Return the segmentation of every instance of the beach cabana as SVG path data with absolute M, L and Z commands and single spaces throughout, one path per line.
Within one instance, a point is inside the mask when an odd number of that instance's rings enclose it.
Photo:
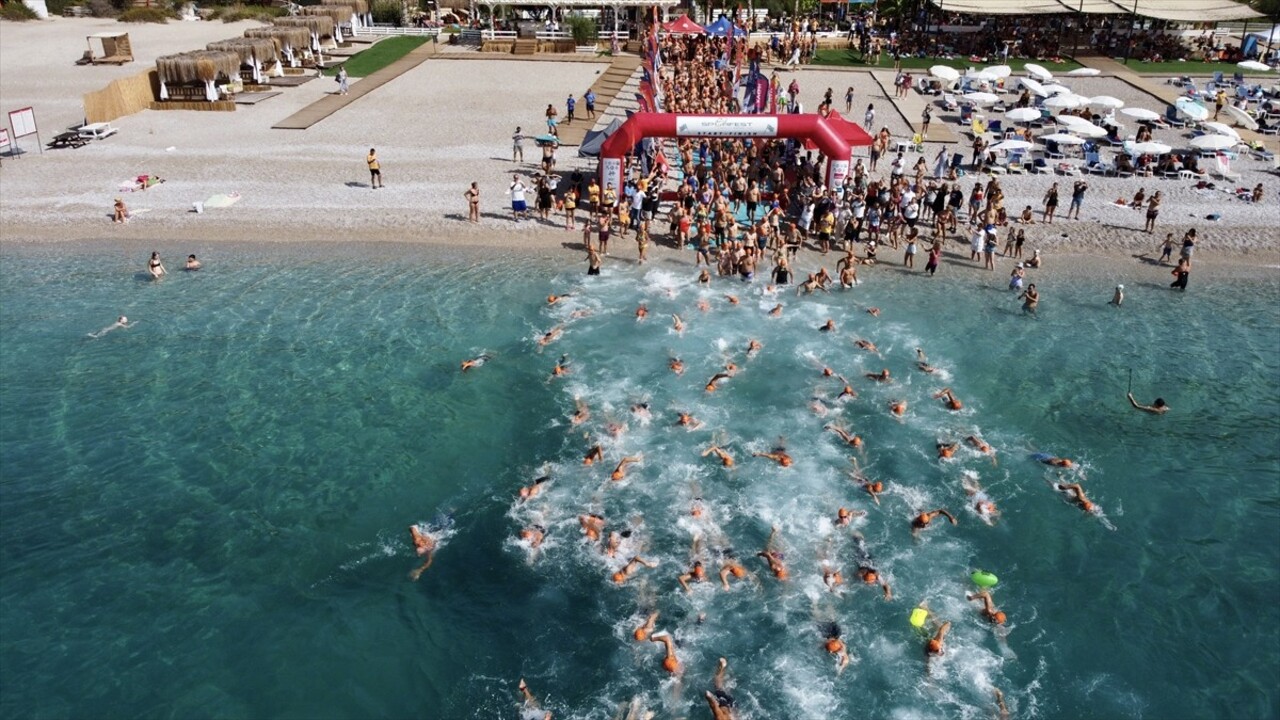
M 351 12 L 350 6 L 344 5 L 319 5 L 317 6 L 302 6 L 299 13 L 303 17 L 327 17 L 332 21 L 333 25 L 331 33 L 334 42 L 340 45 L 344 42 L 342 27 L 343 22 L 350 24 Z
M 207 44 L 206 49 L 212 51 L 226 51 L 238 53 L 242 67 L 248 67 L 251 80 L 256 83 L 264 83 L 266 76 L 265 69 L 270 68 L 273 75 L 278 77 L 284 75 L 276 42 L 273 38 L 256 38 L 238 37 Z
M 204 50 L 157 57 L 156 64 L 160 87 L 160 100 L 168 100 L 173 95 L 178 96 L 174 99 L 193 100 L 202 99 L 211 102 L 218 100 L 218 80 L 228 83 L 239 78 L 240 56 L 237 52 Z
M 368 0 L 321 0 L 321 6 L 351 7 L 351 16 L 342 22 L 349 25 L 353 34 L 358 29 L 371 23 L 370 6 Z
M 662 26 L 663 31 L 672 34 L 705 34 L 705 30 L 700 26 L 689 18 L 687 14 Z
M 311 36 L 310 30 L 305 27 L 268 26 L 245 29 L 244 38 L 267 38 L 272 40 L 276 43 L 280 56 L 292 67 L 297 67 L 302 59 L 310 56 Z
M 312 50 L 318 52 L 321 48 L 321 43 L 326 37 L 331 42 L 335 42 L 335 23 L 331 16 L 304 15 L 275 18 L 272 24 L 282 27 L 306 27 L 310 33 Z

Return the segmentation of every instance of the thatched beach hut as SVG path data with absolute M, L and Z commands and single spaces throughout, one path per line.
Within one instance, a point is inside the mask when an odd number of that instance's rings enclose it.
M 290 67 L 298 67 L 302 59 L 310 56 L 311 48 L 311 31 L 305 27 L 266 26 L 246 29 L 243 37 L 250 38 L 268 38 L 274 40 L 284 61 L 288 63 Z
M 296 16 L 273 18 L 273 24 L 282 27 L 302 27 L 307 28 L 311 35 L 311 46 L 314 51 L 319 51 L 321 47 L 321 40 L 328 37 L 331 42 L 335 41 L 335 22 L 331 16 L 301 15 Z
M 372 22 L 372 18 L 370 14 L 370 3 L 366 0 L 321 0 L 320 6 L 347 6 L 351 8 L 351 14 L 350 19 L 344 22 L 349 23 L 353 33 L 361 27 Z
M 266 74 L 263 69 L 268 69 L 277 77 L 283 75 L 283 71 L 277 41 L 271 38 L 257 38 L 237 37 L 226 40 L 210 43 L 206 46 L 206 50 L 235 52 L 240 56 L 242 68 L 247 66 L 250 70 L 252 80 L 257 83 L 264 83 Z
M 202 88 L 203 99 L 211 102 L 218 100 L 217 82 L 227 83 L 239 78 L 240 56 L 237 52 L 205 50 L 157 57 L 156 64 L 160 85 L 160 100 L 169 100 L 171 88 L 187 100 L 201 93 L 182 92 L 177 89 Z
M 302 17 L 326 17 L 331 19 L 333 23 L 333 37 L 336 43 L 340 44 L 344 42 L 342 27 L 344 23 L 350 23 L 351 17 L 351 9 L 347 6 L 319 5 L 302 6 L 299 10 Z

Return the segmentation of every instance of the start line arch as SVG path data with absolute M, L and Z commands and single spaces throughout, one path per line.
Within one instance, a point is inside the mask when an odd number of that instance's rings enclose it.
M 751 115 L 688 115 L 669 113 L 642 112 L 633 114 L 603 143 L 600 153 L 599 170 L 601 188 L 607 188 L 611 183 L 616 190 L 623 185 L 623 160 L 642 139 L 651 137 L 672 138 L 751 138 L 756 139 L 787 138 L 811 141 L 827 159 L 826 185 L 833 188 L 843 182 L 849 171 L 852 147 L 870 145 L 874 140 L 865 130 L 834 112 L 825 117 L 814 114 Z

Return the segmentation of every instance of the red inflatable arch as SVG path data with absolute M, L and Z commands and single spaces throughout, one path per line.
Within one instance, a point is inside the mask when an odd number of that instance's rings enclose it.
M 843 182 L 849 171 L 852 147 L 870 145 L 874 140 L 862 128 L 845 120 L 834 112 L 826 117 L 813 114 L 753 115 L 689 115 L 650 112 L 633 114 L 602 144 L 599 166 L 601 187 L 621 188 L 623 183 L 622 170 L 623 158 L 645 137 L 748 138 L 793 138 L 811 141 L 827 159 L 826 185 L 833 187 Z

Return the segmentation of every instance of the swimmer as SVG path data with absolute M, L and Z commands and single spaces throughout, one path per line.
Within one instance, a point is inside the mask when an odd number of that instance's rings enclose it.
M 608 557 L 612 558 L 616 556 L 617 551 L 621 546 L 623 540 L 631 537 L 633 532 L 629 529 L 625 529 L 620 532 L 610 532 L 605 544 L 604 552 Z
M 746 354 L 748 358 L 752 357 L 762 349 L 762 344 L 754 339 L 750 339 L 747 348 Z
M 966 473 L 962 481 L 962 485 L 966 493 L 974 502 L 973 509 L 983 521 L 990 526 L 995 524 L 995 519 L 1000 513 L 995 503 L 984 493 L 983 489 L 976 479 L 976 474 Z
M 700 298 L 697 302 L 696 306 L 698 310 L 704 313 L 710 311 L 711 307 L 709 301 L 704 298 Z
M 711 277 L 708 271 L 704 268 L 699 274 L 697 280 L 701 284 L 709 284 L 711 280 Z
M 628 426 L 624 423 L 610 422 L 605 423 L 605 431 L 612 437 L 617 438 L 626 432 Z
M 778 317 L 782 315 L 783 306 L 779 303 L 767 313 L 772 317 Z
M 834 377 L 834 372 L 828 367 L 824 366 L 822 370 L 822 377 Z
M 597 444 L 588 451 L 584 457 L 583 464 L 590 467 L 594 462 L 605 460 L 601 446 Z
M 473 368 L 480 367 L 492 357 L 487 354 L 482 354 L 477 357 L 465 360 L 461 363 L 461 371 L 466 372 Z
M 724 367 L 726 373 L 731 377 L 736 375 L 739 369 L 739 368 L 736 364 L 732 362 L 727 362 Z
M 869 379 L 881 382 L 891 382 L 890 372 L 887 368 L 878 373 L 866 373 L 865 376 Z
M 981 439 L 974 435 L 970 435 L 965 438 L 965 442 L 977 450 L 978 452 L 989 455 L 994 455 L 994 450 L 990 445 Z
M 907 408 L 907 402 L 900 400 L 891 401 L 889 405 L 891 412 L 896 416 L 901 417 L 904 415 Z
M 917 359 L 917 367 L 923 372 L 930 374 L 934 373 L 937 370 L 929 364 L 926 356 L 922 349 L 918 348 L 916 349 Z
M 584 309 L 586 308 L 573 311 L 570 315 L 570 319 L 578 319 L 588 317 L 594 313 L 589 309 Z
M 719 576 L 721 580 L 723 589 L 727 591 L 731 589 L 728 580 L 730 575 L 737 579 L 743 579 L 749 575 L 748 571 L 734 557 L 731 550 L 725 550 L 725 559 L 719 571 Z
M 1061 458 L 1042 453 L 1032 457 L 1047 465 L 1064 468 L 1071 468 L 1075 465 L 1072 460 L 1065 458 Z
M 675 674 L 680 670 L 680 664 L 675 653 L 673 640 L 668 632 L 662 631 L 651 636 L 650 641 L 663 644 L 665 651 L 665 655 L 661 665 L 668 673 Z
M 531 549 L 538 549 L 541 545 L 545 537 L 545 528 L 540 525 L 535 525 L 521 530 L 519 536 L 520 540 L 528 543 Z
M 843 584 L 843 577 L 839 570 L 831 567 L 824 563 L 822 575 L 824 583 L 830 591 L 835 592 L 837 587 Z
M 611 480 L 615 482 L 623 480 L 626 476 L 625 468 L 629 464 L 638 462 L 643 458 L 641 454 L 636 456 L 631 456 L 623 457 L 613 471 L 611 475 Z
M 678 333 L 683 333 L 685 327 L 684 323 L 678 314 L 672 314 L 673 324 L 673 329 Z
M 712 712 L 712 720 L 735 720 L 736 716 L 734 711 L 735 701 L 733 697 L 726 692 L 724 678 L 727 667 L 727 660 L 721 656 L 713 682 L 714 690 L 703 693 Z
M 130 323 L 125 315 L 120 315 L 116 322 L 111 325 L 105 327 L 94 333 L 89 333 L 87 337 L 94 338 L 99 338 L 112 331 L 123 328 L 126 329 L 137 323 Z
M 552 378 L 565 376 L 570 373 L 568 357 L 567 355 L 562 355 L 553 369 Z
M 880 503 L 879 495 L 884 491 L 884 483 L 877 481 L 864 480 L 860 482 L 861 487 L 869 494 L 878 506 Z
M 972 594 L 967 594 L 966 598 L 971 601 L 976 600 L 982 600 L 984 604 L 982 612 L 985 619 L 994 624 L 999 625 L 1004 625 L 1007 619 L 1005 613 L 998 610 L 995 606 L 989 591 L 985 590 Z
M 543 476 L 534 480 L 533 485 L 521 487 L 518 493 L 519 499 L 523 502 L 528 500 L 538 495 L 541 491 L 545 483 L 550 480 L 550 476 Z
M 829 411 L 822 398 L 814 396 L 811 400 L 809 408 L 814 414 L 820 417 L 825 417 Z
M 859 436 L 848 432 L 840 426 L 828 424 L 824 426 L 824 430 L 829 430 L 837 435 L 845 442 L 853 447 L 858 448 L 863 447 L 863 439 Z
M 842 400 L 846 398 L 851 399 L 855 399 L 859 396 L 857 393 L 842 375 L 838 378 L 842 381 L 843 385 L 842 389 L 837 398 L 838 400 Z
M 892 599 L 892 592 L 890 586 L 884 579 L 879 571 L 875 569 L 872 557 L 866 547 L 865 540 L 860 533 L 854 533 L 853 538 L 855 543 L 854 550 L 858 564 L 858 576 L 862 583 L 868 586 L 881 585 L 883 598 L 887 601 Z
M 845 643 L 840 639 L 841 631 L 839 627 L 836 623 L 830 623 L 825 634 L 824 648 L 830 654 L 836 656 L 838 674 L 843 672 L 850 660 Z
M 732 305 L 739 305 L 739 300 L 736 296 L 727 294 L 723 297 Z
M 837 512 L 836 525 L 840 527 L 848 526 L 854 518 L 863 517 L 867 515 L 866 511 L 856 510 L 852 511 L 844 507 L 840 507 Z
M 920 531 L 925 529 L 929 526 L 933 519 L 940 515 L 945 517 L 954 525 L 958 524 L 956 518 L 945 509 L 941 508 L 936 510 L 920 513 L 911 520 L 912 536 L 917 536 Z
M 426 557 L 425 563 L 409 573 L 409 579 L 415 581 L 432 565 L 438 542 L 432 535 L 425 531 L 418 525 L 410 525 L 410 531 L 417 555 Z
M 1153 414 L 1165 414 L 1170 408 L 1166 403 L 1163 398 L 1157 398 L 1151 406 L 1138 404 L 1130 391 L 1127 395 L 1127 397 L 1133 407 L 1140 410 Z
M 1055 484 L 1054 488 L 1059 491 L 1064 493 L 1084 511 L 1088 513 L 1094 512 L 1096 506 L 1088 499 L 1082 487 L 1079 483 L 1073 483 L 1069 484 Z
M 797 295 L 804 294 L 811 294 L 819 289 L 824 292 L 828 292 L 827 290 L 819 280 L 816 274 L 811 274 L 807 275 L 807 279 L 798 286 L 797 291 Z
M 717 458 L 719 458 L 723 467 L 733 467 L 734 463 L 734 459 L 724 450 L 718 446 L 713 445 L 702 453 L 702 457 L 706 457 L 711 454 L 715 454 Z
M 688 413 L 684 412 L 679 412 L 678 415 L 677 425 L 684 427 L 688 430 L 696 430 L 701 428 L 705 424 L 698 420 Z
M 585 402 L 580 399 L 575 397 L 575 411 L 570 419 L 572 424 L 576 426 L 590 419 L 590 412 L 588 407 Z
M 633 556 L 623 568 L 612 575 L 612 579 L 615 584 L 623 584 L 635 571 L 638 567 L 643 566 L 651 569 L 657 567 L 657 563 L 646 560 L 638 556 Z
M 668 364 L 670 369 L 678 375 L 683 374 L 685 367 L 682 361 L 678 358 L 670 358 Z
M 784 558 L 784 554 L 776 549 L 776 541 L 778 528 L 774 526 L 766 543 L 766 548 L 757 554 L 757 556 L 763 558 L 768 565 L 770 570 L 778 580 L 785 581 L 789 578 L 789 574 L 783 562 Z
M 541 708 L 538 702 L 529 690 L 523 677 L 519 682 L 518 688 L 521 694 L 522 701 L 526 708 L 540 712 Z M 551 711 L 546 711 L 541 720 L 552 720 L 552 715 Z
M 149 260 L 147 269 L 153 280 L 157 280 L 167 273 L 159 257 L 158 252 L 153 251 Z
M 931 396 L 935 399 L 943 399 L 948 408 L 953 411 L 958 411 L 962 409 L 963 405 L 948 386 Z
M 687 572 L 678 576 L 678 582 L 687 594 L 692 591 L 689 586 L 689 582 L 705 582 L 705 570 L 701 561 L 697 559 Z
M 630 409 L 631 413 L 638 418 L 645 421 L 649 420 L 651 417 L 650 403 L 646 402 L 640 402 L 642 403 L 633 404 Z
M 198 260 L 194 254 L 189 254 L 187 258 L 183 269 L 186 271 L 199 271 L 202 267 L 202 263 Z
M 854 344 L 859 348 L 872 353 L 878 353 L 878 349 L 875 344 L 865 339 L 857 339 Z
M 563 326 L 556 326 L 544 334 L 538 341 L 538 346 L 545 346 L 559 338 L 563 330 Z
M 837 330 L 833 319 L 829 319 L 822 325 L 817 329 L 821 332 L 831 332 Z
M 605 526 L 605 521 L 602 516 L 595 514 L 583 514 L 578 517 L 583 532 L 590 541 L 597 542 Z
M 634 630 L 633 637 L 637 642 L 642 642 L 649 638 L 655 628 L 656 620 L 659 616 L 659 611 L 654 611 L 648 615 L 645 622 Z
M 717 391 L 717 383 L 732 377 L 733 373 L 729 372 L 722 372 L 714 375 L 707 383 L 704 390 L 709 393 Z
M 936 442 L 936 445 L 939 459 L 948 459 L 952 458 L 959 445 L 956 443 L 950 443 Z
M 690 508 L 690 515 L 695 518 L 701 518 L 705 511 L 704 505 L 701 497 L 695 497 L 692 502 Z
M 638 306 L 635 312 L 635 316 L 637 320 L 643 320 L 648 314 L 648 310 L 646 304 L 642 304 Z
M 939 628 L 933 637 L 927 641 L 925 648 L 926 655 L 926 659 L 936 656 L 941 656 L 944 652 L 944 645 L 945 639 L 950 630 L 951 626 L 950 621 L 945 621 Z
M 571 297 L 572 294 L 566 293 L 561 295 L 550 294 L 547 298 L 547 304 L 551 305 L 555 304 L 564 298 Z
M 785 451 L 785 448 L 775 448 L 773 452 L 767 453 L 753 453 L 753 457 L 760 457 L 767 458 L 776 462 L 780 467 L 789 467 L 793 464 L 793 460 L 789 454 Z
M 865 311 L 870 315 L 879 318 L 881 310 L 877 307 L 870 307 Z

